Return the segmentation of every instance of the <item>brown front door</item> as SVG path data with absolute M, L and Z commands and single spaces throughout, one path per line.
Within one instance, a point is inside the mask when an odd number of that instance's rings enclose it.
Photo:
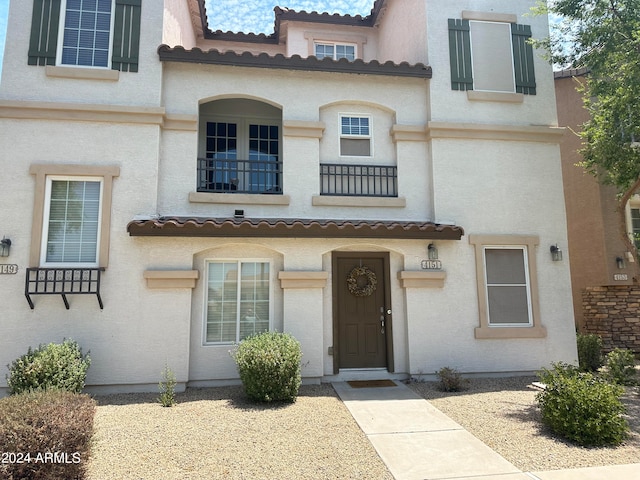
M 334 254 L 333 270 L 334 294 L 334 355 L 337 356 L 334 370 L 353 368 L 388 368 L 391 355 L 391 316 L 387 312 L 390 308 L 390 297 L 387 290 L 388 284 L 389 258 L 386 253 L 372 253 L 343 252 Z

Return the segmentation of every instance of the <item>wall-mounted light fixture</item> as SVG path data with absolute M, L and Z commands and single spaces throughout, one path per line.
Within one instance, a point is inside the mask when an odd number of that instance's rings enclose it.
M 555 245 L 551 245 L 550 247 L 550 251 L 552 259 L 552 261 L 561 261 L 562 259 L 562 251 L 558 246 L 557 244 Z
M 625 262 L 623 257 L 619 256 L 617 256 L 616 259 L 616 264 L 618 269 L 624 269 L 625 267 Z
M 428 246 L 428 259 L 431 260 L 437 260 L 438 258 L 438 250 L 434 243 L 430 243 Z
M 9 257 L 10 247 L 12 243 L 11 240 L 5 237 L 3 237 L 3 238 L 0 242 L 0 257 Z

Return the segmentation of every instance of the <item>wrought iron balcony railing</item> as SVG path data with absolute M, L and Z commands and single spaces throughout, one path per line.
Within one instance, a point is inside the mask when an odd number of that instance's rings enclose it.
M 320 164 L 320 173 L 321 195 L 350 196 L 391 197 L 397 197 L 397 166 L 330 164 Z
M 101 273 L 105 268 L 26 268 L 25 295 L 31 309 L 34 309 L 34 304 L 30 295 L 61 295 L 65 305 L 66 309 L 70 308 L 66 295 L 91 294 L 96 295 L 100 308 L 103 309 L 103 304 L 100 293 Z
M 282 162 L 271 160 L 238 160 L 198 158 L 197 164 L 198 192 L 223 193 L 278 194 L 282 194 Z

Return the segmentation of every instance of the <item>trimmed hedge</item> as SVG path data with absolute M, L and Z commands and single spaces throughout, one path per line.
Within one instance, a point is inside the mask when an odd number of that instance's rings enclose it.
M 10 374 L 6 376 L 10 394 L 15 394 L 40 389 L 59 389 L 77 393 L 81 393 L 85 383 L 87 371 L 91 362 L 88 354 L 83 355 L 82 350 L 74 340 L 66 339 L 60 344 L 51 343 L 47 345 L 40 345 L 35 351 L 29 347 L 27 353 L 17 359 L 9 366 Z
M 41 390 L 19 394 L 0 399 L 0 450 L 3 456 L 0 466 L 0 478 L 11 480 L 25 479 L 38 480 L 68 479 L 72 480 L 84 478 L 86 465 L 89 457 L 90 443 L 93 431 L 93 422 L 96 404 L 89 396 L 57 390 Z
M 301 359 L 302 355 L 300 343 L 290 334 L 274 332 L 265 332 L 248 337 L 242 341 L 232 353 L 237 364 L 241 380 L 248 398 L 257 402 L 266 402 L 281 401 L 292 402 L 296 400 L 301 382 Z

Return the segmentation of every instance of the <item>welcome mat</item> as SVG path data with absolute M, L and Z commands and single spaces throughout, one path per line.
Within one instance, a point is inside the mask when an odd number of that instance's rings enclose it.
M 362 381 L 348 381 L 347 383 L 353 388 L 367 388 L 388 387 L 393 387 L 397 386 L 393 381 L 389 380 L 366 380 Z

